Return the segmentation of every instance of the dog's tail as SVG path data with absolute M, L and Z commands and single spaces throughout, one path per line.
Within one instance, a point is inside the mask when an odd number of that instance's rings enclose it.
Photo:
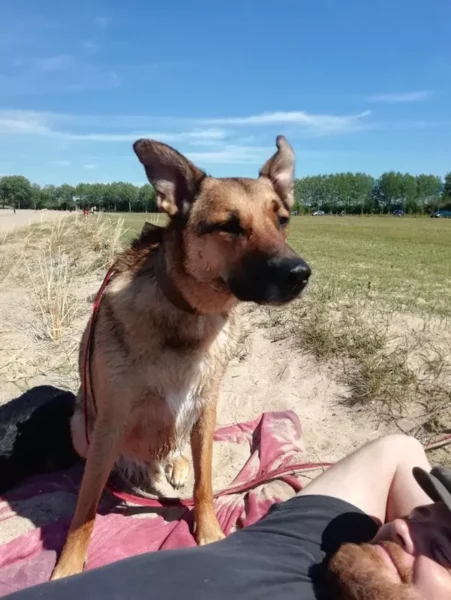
M 70 420 L 74 410 L 75 396 L 71 392 L 60 390 L 51 386 L 41 386 L 32 389 L 21 396 L 0 407 L 0 493 L 3 493 L 18 485 L 27 478 L 33 475 L 63 470 L 82 462 L 75 450 L 72 443 L 70 428 Z

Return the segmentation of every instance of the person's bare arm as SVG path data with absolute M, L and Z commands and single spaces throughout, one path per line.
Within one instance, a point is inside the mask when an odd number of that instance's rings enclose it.
M 412 469 L 417 466 L 429 471 L 431 468 L 421 444 L 412 437 L 400 435 L 390 435 L 378 439 L 365 445 L 330 468 L 305 487 L 298 495 L 327 495 L 347 501 L 383 523 L 394 518 L 408 515 L 415 507 L 432 503 L 430 499 L 420 488 L 413 478 Z

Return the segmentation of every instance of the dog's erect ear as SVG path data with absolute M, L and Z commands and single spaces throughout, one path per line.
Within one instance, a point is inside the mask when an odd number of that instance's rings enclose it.
M 165 144 L 152 140 L 140 139 L 134 143 L 133 148 L 140 161 L 144 166 L 148 179 L 155 189 L 158 208 L 172 217 L 178 214 L 186 212 L 193 201 L 198 190 L 200 182 L 205 178 L 206 174 L 173 148 Z
M 270 179 L 277 193 L 289 209 L 294 205 L 294 185 L 295 163 L 295 154 L 293 149 L 284 136 L 279 135 L 276 140 L 276 144 L 278 149 L 276 153 L 267 161 L 259 173 L 261 177 L 266 177 Z

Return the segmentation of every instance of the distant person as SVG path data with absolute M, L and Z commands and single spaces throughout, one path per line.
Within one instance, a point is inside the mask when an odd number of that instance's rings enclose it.
M 387 436 L 364 446 L 315 479 L 296 497 L 273 507 L 268 516 L 250 527 L 237 531 L 224 540 L 202 547 L 150 553 L 124 560 L 76 576 L 27 589 L 8 596 L 12 600 L 57 600 L 140 600 L 144 598 L 214 600 L 246 599 L 309 600 L 315 599 L 348 600 L 449 600 L 451 596 L 451 470 L 431 470 L 423 449 L 415 439 L 404 436 Z

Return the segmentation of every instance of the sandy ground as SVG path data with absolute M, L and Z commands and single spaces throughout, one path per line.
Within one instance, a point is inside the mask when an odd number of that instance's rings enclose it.
M 53 220 L 65 214 L 60 211 L 55 211 L 43 210 L 37 211 L 25 209 L 23 210 L 17 210 L 15 214 L 12 209 L 0 209 L 0 231 L 9 231 L 18 228 L 27 226 L 33 223 L 36 223 Z
M 263 316 L 257 308 L 242 316 L 243 327 L 248 333 L 240 353 L 232 360 L 222 385 L 218 418 L 219 425 L 249 421 L 267 411 L 293 410 L 299 417 L 302 425 L 302 452 L 294 458 L 295 462 L 335 462 L 368 440 L 380 436 L 383 432 L 371 415 L 344 407 L 343 401 L 347 391 L 338 381 L 338 373 L 333 366 L 319 366 L 310 358 L 294 348 L 292 340 L 273 341 L 272 331 L 258 326 Z M 15 347 L 28 342 L 26 354 L 22 354 L 20 360 L 24 361 L 31 376 L 14 383 L 0 382 L 0 401 L 4 402 L 18 395 L 19 388 L 29 388 L 35 385 L 49 384 L 74 389 L 78 383 L 75 373 L 65 376 L 58 367 L 58 358 L 45 356 L 45 350 L 27 340 L 24 332 L 14 334 Z M 32 530 L 36 525 L 52 521 L 57 517 L 72 514 L 74 497 L 58 493 L 58 498 L 46 494 L 27 502 L 27 511 L 21 511 L 0 530 L 0 545 Z M 248 446 L 217 441 L 214 448 L 213 467 L 214 491 L 225 489 L 238 473 L 249 457 Z M 278 497 L 289 499 L 293 492 L 288 486 L 276 481 L 262 487 L 262 494 L 272 494 L 276 488 Z M 186 483 L 178 492 L 181 497 L 192 497 L 193 473 L 192 467 Z M 20 311 L 8 311 L 9 318 L 29 318 L 24 307 Z M 304 485 L 322 471 L 318 470 L 307 474 L 302 480 Z M 7 314 L 4 305 L 0 305 L 0 319 Z M 52 364 L 57 365 L 52 372 Z M 87 314 L 82 321 L 86 322 Z
M 243 343 L 238 354 L 231 362 L 222 386 L 219 409 L 219 424 L 226 424 L 251 420 L 266 411 L 293 410 L 300 418 L 303 430 L 303 450 L 300 460 L 317 462 L 337 460 L 366 441 L 379 436 L 388 431 L 387 426 L 381 428 L 372 413 L 348 408 L 343 401 L 348 393 L 339 380 L 339 370 L 332 364 L 319 365 L 310 357 L 297 348 L 291 338 L 275 341 L 274 331 L 264 324 L 264 314 L 260 309 L 247 307 L 242 310 L 243 332 Z M 70 333 L 70 346 L 61 345 L 57 352 L 37 334 L 37 322 L 26 289 L 18 283 L 10 282 L 0 292 L 0 347 L 4 348 L 13 359 L 9 367 L 0 372 L 0 404 L 20 395 L 24 391 L 36 385 L 48 384 L 76 391 L 78 380 L 75 365 L 80 336 L 89 316 L 90 306 L 86 301 L 83 312 Z M 247 458 L 248 449 L 235 445 L 215 444 L 214 461 L 214 489 L 221 490 L 234 478 Z M 25 225 L 32 221 L 55 217 L 61 214 L 22 211 L 13 215 L 0 212 L 0 228 Z M 0 544 L 21 534 L 33 527 L 34 518 L 17 517 L 6 529 L 0 530 Z M 99 278 L 94 278 L 77 291 L 85 297 L 96 292 L 100 283 Z M 31 509 L 36 518 L 43 511 L 49 513 L 47 506 L 51 499 L 43 498 Z M 192 472 L 182 495 L 191 495 Z M 70 510 L 63 502 L 58 508 L 59 515 Z

